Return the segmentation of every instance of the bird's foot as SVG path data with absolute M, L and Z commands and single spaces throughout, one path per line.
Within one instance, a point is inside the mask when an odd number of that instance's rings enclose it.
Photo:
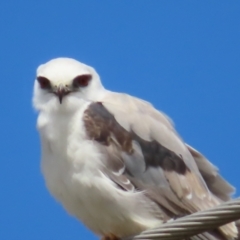
M 109 235 L 105 235 L 105 236 L 100 239 L 102 240 L 119 240 L 121 239 L 113 234 L 107 234 Z

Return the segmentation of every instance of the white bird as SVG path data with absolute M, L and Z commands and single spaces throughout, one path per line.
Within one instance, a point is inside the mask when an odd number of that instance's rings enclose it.
M 229 199 L 234 189 L 219 174 L 217 168 L 213 165 L 202 155 L 183 141 L 176 132 L 170 120 L 165 115 L 154 108 L 150 103 L 126 94 L 117 93 L 104 89 L 99 76 L 93 68 L 70 58 L 56 58 L 38 67 L 34 88 L 33 104 L 39 113 L 37 125 L 40 134 L 42 154 L 41 167 L 47 186 L 50 192 L 64 207 L 69 213 L 79 219 L 90 229 L 105 240 L 113 240 L 139 233 L 144 230 L 156 227 L 169 220 L 198 211 L 207 209 Z M 233 222 L 207 234 L 204 239 L 235 239 L 239 232 Z

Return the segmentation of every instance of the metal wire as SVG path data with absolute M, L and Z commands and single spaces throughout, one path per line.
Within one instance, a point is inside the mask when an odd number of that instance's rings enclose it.
M 231 222 L 240 219 L 240 198 L 231 200 L 213 208 L 203 211 L 192 214 L 163 224 L 157 228 L 144 231 L 139 235 L 134 236 L 122 239 L 123 240 L 155 240 L 159 239 L 164 240 L 176 240 L 188 238 L 201 233 L 214 229 Z

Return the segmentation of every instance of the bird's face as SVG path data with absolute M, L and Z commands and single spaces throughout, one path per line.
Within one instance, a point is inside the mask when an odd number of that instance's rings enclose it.
M 63 100 L 63 98 L 69 94 L 71 94 L 75 93 L 75 94 L 79 93 L 79 95 L 83 95 L 82 93 L 85 91 L 84 88 L 87 88 L 89 84 L 92 79 L 92 77 L 91 73 L 83 73 L 79 72 L 75 77 L 70 75 L 70 76 L 64 79 L 60 76 L 57 76 L 52 78 L 48 78 L 43 74 L 44 75 L 39 74 L 36 78 L 39 86 L 38 86 L 40 90 L 41 91 L 46 94 L 50 94 L 53 98 L 55 95 L 58 99 L 60 104 L 62 104 Z
M 43 65 L 38 68 L 35 82 L 34 91 L 34 95 L 33 102 L 36 109 L 40 110 L 44 108 L 48 105 L 53 105 L 58 108 L 63 108 L 69 105 L 77 104 L 78 101 L 87 100 L 95 100 L 97 96 L 104 90 L 98 75 L 94 69 L 73 59 L 65 58 L 58 58 L 50 61 Z

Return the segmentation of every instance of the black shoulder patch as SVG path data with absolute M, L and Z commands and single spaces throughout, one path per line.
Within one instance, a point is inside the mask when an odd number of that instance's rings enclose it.
M 129 132 L 124 129 L 116 120 L 112 114 L 103 106 L 101 102 L 97 102 L 89 105 L 89 107 L 85 110 L 84 115 L 84 122 L 87 133 L 90 139 L 94 140 L 104 145 L 109 146 L 110 144 L 114 144 L 113 137 L 117 140 L 118 143 L 121 148 L 121 150 L 131 155 L 133 151 L 132 141 L 134 140 L 138 142 L 142 150 L 146 164 L 146 167 L 160 167 L 166 171 L 174 171 L 180 174 L 184 174 L 188 171 L 190 171 L 186 165 L 181 157 L 174 152 L 166 148 L 156 141 L 148 141 L 141 139 L 138 135 L 133 132 Z
M 105 145 L 110 145 L 113 141 L 112 137 L 115 137 L 121 147 L 121 150 L 130 154 L 133 152 L 132 145 L 132 138 L 130 133 L 128 132 L 118 124 L 113 115 L 103 106 L 101 102 L 98 102 L 90 104 L 89 108 L 85 110 L 84 117 L 84 121 L 87 132 L 90 138 L 91 139 L 95 140 Z

